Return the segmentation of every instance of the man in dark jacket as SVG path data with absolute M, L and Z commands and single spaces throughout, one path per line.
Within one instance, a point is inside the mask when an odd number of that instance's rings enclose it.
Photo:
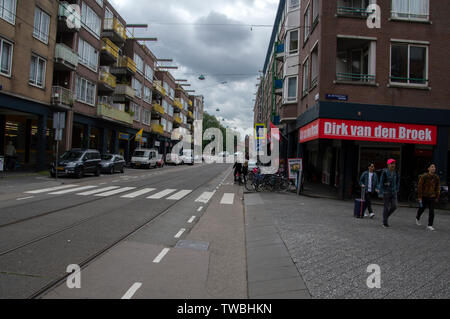
M 396 211 L 398 204 L 398 194 L 400 187 L 400 178 L 398 173 L 396 170 L 396 159 L 389 159 L 387 163 L 389 168 L 384 169 L 381 175 L 379 184 L 378 188 L 378 192 L 384 199 L 383 225 L 383 227 L 388 228 L 389 226 L 388 220 L 391 215 Z
M 360 185 L 363 189 L 361 190 L 365 192 L 365 199 L 367 206 L 368 212 L 365 213 L 365 217 L 375 218 L 375 214 L 371 204 L 371 197 L 375 194 L 378 183 L 378 177 L 375 171 L 375 167 L 374 163 L 369 163 L 368 170 L 364 172 L 361 176 L 360 181 Z
M 242 185 L 242 181 L 241 177 L 242 173 L 242 163 L 241 163 L 238 161 L 236 161 L 233 167 L 234 171 L 234 181 L 235 183 L 238 179 L 239 185 Z
M 429 209 L 429 220 L 427 229 L 433 231 L 434 231 L 433 225 L 434 223 L 434 203 L 439 200 L 440 192 L 440 182 L 439 177 L 435 174 L 436 170 L 436 166 L 434 163 L 430 163 L 427 168 L 428 168 L 428 173 L 423 174 L 420 178 L 418 185 L 418 198 L 420 206 L 417 214 L 416 221 L 417 225 L 421 227 L 420 219 L 428 206 Z

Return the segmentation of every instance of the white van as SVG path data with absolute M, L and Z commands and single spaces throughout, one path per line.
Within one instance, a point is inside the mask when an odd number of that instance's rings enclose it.
M 194 158 L 193 151 L 190 149 L 187 149 L 183 150 L 182 160 L 183 164 L 194 165 Z
M 139 168 L 143 167 L 146 168 L 157 167 L 158 159 L 158 151 L 154 149 L 136 149 L 131 160 L 131 167 L 134 168 Z

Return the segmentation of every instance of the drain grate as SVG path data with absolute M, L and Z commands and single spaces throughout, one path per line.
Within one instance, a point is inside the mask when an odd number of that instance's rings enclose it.
M 181 248 L 197 250 L 206 251 L 209 249 L 209 242 L 198 242 L 186 240 L 181 240 L 176 244 L 175 248 Z

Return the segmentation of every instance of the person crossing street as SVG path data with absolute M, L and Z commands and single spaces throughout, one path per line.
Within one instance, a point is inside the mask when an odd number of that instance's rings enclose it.
M 435 230 L 433 226 L 435 216 L 434 212 L 434 208 L 435 202 L 438 202 L 440 194 L 440 182 L 439 177 L 435 174 L 436 170 L 436 166 L 434 163 L 430 163 L 427 168 L 429 171 L 421 176 L 418 185 L 418 198 L 420 206 L 418 212 L 417 211 L 416 224 L 421 227 L 421 223 L 420 220 L 427 207 L 429 210 L 429 216 L 428 225 L 427 229 L 431 231 Z
M 375 165 L 371 162 L 368 166 L 368 170 L 364 172 L 361 176 L 360 181 L 360 185 L 364 193 L 365 191 L 365 199 L 368 211 L 365 213 L 365 217 L 375 218 L 375 214 L 373 210 L 371 201 L 372 197 L 376 192 L 376 188 L 378 184 L 378 177 L 375 171 Z
M 380 180 L 379 184 L 378 189 L 379 196 L 382 196 L 384 200 L 383 225 L 381 225 L 385 228 L 389 228 L 389 217 L 397 210 L 398 204 L 398 193 L 400 189 L 400 179 L 399 174 L 396 169 L 396 159 L 389 159 L 387 163 L 388 167 L 383 170 Z

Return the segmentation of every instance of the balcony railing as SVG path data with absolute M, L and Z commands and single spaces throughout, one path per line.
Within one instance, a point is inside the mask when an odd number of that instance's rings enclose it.
M 159 133 L 157 134 L 163 135 L 164 133 L 164 127 L 162 125 L 154 123 L 153 125 L 152 123 L 152 132 Z
M 161 81 L 154 81 L 153 85 L 157 92 L 159 92 L 162 96 L 166 96 L 166 91 L 162 85 Z
M 374 12 L 372 9 L 372 11 L 368 11 L 366 8 L 354 7 L 349 7 L 339 6 L 337 11 L 338 15 L 348 16 L 365 17 Z
M 406 84 L 415 84 L 424 85 L 428 83 L 428 79 L 420 78 L 415 78 L 397 77 L 391 76 L 390 79 L 391 83 Z
M 176 98 L 174 101 L 174 104 L 173 105 L 180 110 L 183 110 L 183 106 L 180 98 Z
M 283 80 L 281 79 L 276 79 L 274 85 L 274 87 L 276 90 L 284 88 L 283 87 Z
M 69 106 L 69 107 L 73 106 L 73 94 L 71 90 L 69 89 L 58 86 L 53 86 L 52 89 L 52 104 L 54 105 L 58 105 Z
M 71 30 L 75 32 L 79 31 L 81 28 L 81 16 L 76 10 L 72 9 L 71 5 L 68 3 L 64 1 L 59 4 L 58 15 L 59 19 L 64 21 L 66 31 L 67 30 Z
M 79 58 L 77 53 L 75 52 L 65 45 L 60 43 L 57 43 L 55 49 L 55 61 L 61 63 L 70 68 L 75 69 L 78 65 Z
M 366 83 L 370 83 L 375 82 L 375 75 L 364 74 L 346 73 L 340 73 L 338 72 L 336 77 L 338 82 L 339 81 L 360 82 Z
M 174 123 L 181 125 L 182 124 L 182 120 L 179 116 L 175 116 L 174 119 Z
M 157 113 L 158 114 L 163 115 L 165 114 L 165 110 L 164 109 L 160 104 L 154 103 L 153 106 L 153 111 Z
M 130 58 L 126 56 L 123 56 L 119 58 L 117 63 L 117 67 L 121 68 L 125 68 L 129 70 L 134 73 L 136 73 L 137 67 L 135 61 Z
M 99 78 L 100 82 L 104 84 L 113 89 L 116 88 L 117 84 L 116 83 L 116 77 L 111 74 L 104 69 L 101 69 L 100 71 Z
M 111 56 L 116 60 L 118 59 L 119 53 L 119 49 L 110 39 L 106 38 L 102 38 L 102 52 L 105 53 L 106 53 Z
M 105 18 L 104 21 L 104 30 L 107 34 L 109 32 L 113 32 L 118 36 L 117 40 L 125 41 L 127 39 L 126 30 L 123 24 L 116 18 Z
M 105 117 L 112 120 L 117 121 L 123 122 L 129 124 L 133 124 L 133 117 L 128 113 L 117 109 L 109 105 L 103 103 L 99 103 L 97 109 L 97 115 L 100 116 Z
M 129 97 L 130 98 L 134 98 L 135 96 L 135 90 L 130 86 L 126 84 L 117 84 L 116 87 L 114 94 L 116 95 L 120 95 Z

